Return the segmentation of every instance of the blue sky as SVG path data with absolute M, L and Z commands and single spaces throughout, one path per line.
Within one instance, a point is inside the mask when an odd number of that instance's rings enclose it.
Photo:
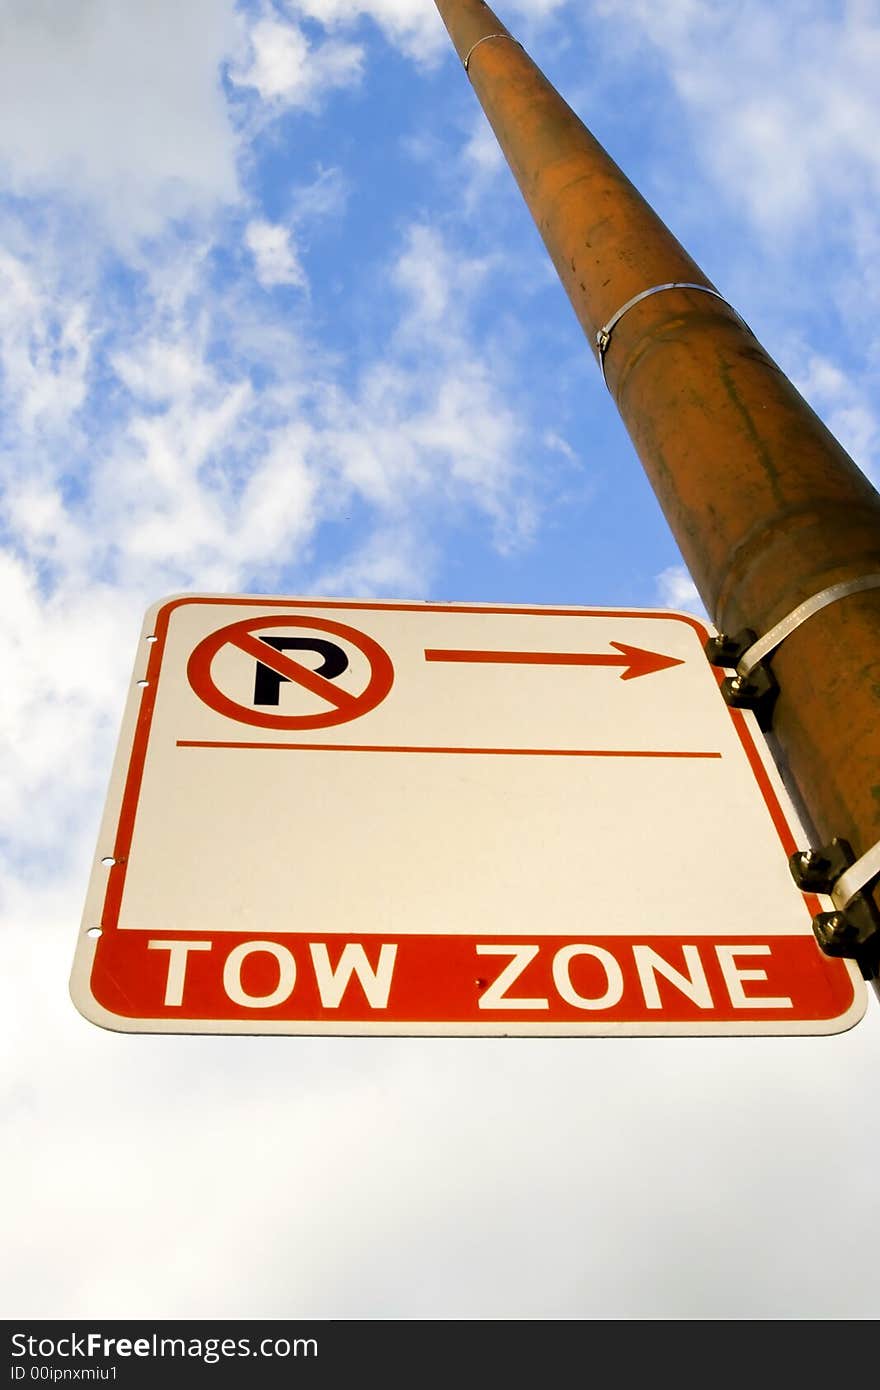
M 171 592 L 257 592 L 701 609 L 667 527 L 430 0 L 164 0 L 121 8 L 110 0 L 0 0 L 0 636 L 6 775 L 0 806 L 5 875 L 7 1095 L 16 1208 L 10 1215 L 9 1316 L 873 1316 L 851 1232 L 876 1233 L 876 1122 L 864 1101 L 877 1020 L 838 1040 L 440 1043 L 121 1039 L 89 1029 L 67 1002 L 66 979 L 137 634 L 147 604 Z M 870 476 L 877 479 L 880 274 L 877 6 L 865 0 L 666 0 L 498 0 L 498 11 Z M 215 1203 L 238 1179 L 255 1189 L 274 1233 L 258 1243 L 237 1203 L 192 1204 L 204 1181 Z M 847 1166 L 837 1206 L 802 1218 L 816 1168 Z M 173 1273 L 142 1194 L 147 1172 L 177 1234 Z M 531 1244 L 527 1269 L 516 1237 L 526 1211 Z M 646 1145 L 664 1199 L 640 1174 Z M 342 1158 L 355 1143 L 363 1155 L 354 1179 Z

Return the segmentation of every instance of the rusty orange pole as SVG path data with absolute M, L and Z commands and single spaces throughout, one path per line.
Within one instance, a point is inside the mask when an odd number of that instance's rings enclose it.
M 745 325 L 483 0 L 434 0 L 472 85 L 520 187 L 706 607 L 722 634 L 750 629 L 761 638 L 803 603 L 848 580 L 869 583 L 880 575 L 880 496 Z M 779 688 L 771 721 L 783 765 L 823 847 L 840 838 L 851 845 L 850 858 L 860 859 L 880 842 L 880 589 L 874 586 L 831 601 L 792 631 L 766 661 Z M 864 891 L 859 924 L 838 913 L 816 929 L 828 954 L 856 956 L 866 977 L 877 979 L 880 939 L 874 914 L 880 898 L 874 881 Z M 819 887 L 830 866 L 814 852 L 812 881 L 806 860 L 804 887 Z M 596 338 L 625 309 L 601 345 Z M 747 873 L 747 866 L 730 865 L 731 876 Z

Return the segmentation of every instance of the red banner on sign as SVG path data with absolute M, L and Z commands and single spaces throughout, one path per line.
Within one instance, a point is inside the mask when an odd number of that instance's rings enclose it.
M 92 976 L 94 997 L 108 1012 L 131 1018 L 177 1020 L 184 1032 L 186 1020 L 253 1022 L 320 1023 L 391 1025 L 404 1032 L 406 1024 L 496 1025 L 508 1023 L 558 1024 L 740 1022 L 838 1018 L 853 1004 L 852 981 L 823 955 L 810 937 L 723 938 L 568 936 L 491 938 L 472 935 L 351 937 L 272 933 L 258 939 L 237 933 L 172 935 L 152 932 L 113 932 L 100 939 Z

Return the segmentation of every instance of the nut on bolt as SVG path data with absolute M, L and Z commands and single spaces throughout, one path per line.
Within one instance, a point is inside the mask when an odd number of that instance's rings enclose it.
M 827 953 L 835 954 L 848 946 L 858 934 L 843 912 L 821 913 L 814 920 L 814 931 L 820 947 Z

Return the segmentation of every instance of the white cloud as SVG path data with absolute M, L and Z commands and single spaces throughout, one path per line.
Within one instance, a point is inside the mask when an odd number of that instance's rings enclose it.
M 858 191 L 875 199 L 880 191 L 880 146 L 874 137 L 880 114 L 880 92 L 876 79 L 880 50 L 880 17 L 872 4 L 849 4 L 841 18 L 832 18 L 822 0 L 806 0 L 803 5 L 769 7 L 755 0 L 719 0 L 709 5 L 692 0 L 674 0 L 659 7 L 648 0 L 595 0 L 595 10 L 630 35 L 635 31 L 662 54 L 666 70 L 691 117 L 695 143 L 726 196 L 745 205 L 755 224 L 767 233 L 790 241 L 798 224 L 812 214 L 834 217 L 833 195 Z
M 505 168 L 505 159 L 495 134 L 481 112 L 476 119 L 470 136 L 462 152 L 465 159 L 472 167 L 476 175 L 486 178 Z
M 444 331 L 453 337 L 461 332 L 474 300 L 492 267 L 492 259 L 454 254 L 447 246 L 438 230 L 422 222 L 409 228 L 405 246 L 393 268 L 393 282 L 407 297 L 409 307 L 401 329 L 417 337 L 430 327 L 434 348 Z
M 381 29 L 387 40 L 408 56 L 425 65 L 432 65 L 450 54 L 451 48 L 449 36 L 432 0 L 284 0 L 287 10 L 318 21 L 328 27 L 350 26 L 363 18 L 369 18 Z M 565 8 L 569 0 L 508 0 L 503 7 L 511 28 L 515 20 L 527 23 L 532 31 Z
M 38 284 L 26 262 L 0 248 L 0 355 L 6 396 L 21 432 L 30 437 L 39 424 L 57 431 L 65 427 L 84 399 L 90 352 L 90 335 L 87 322 L 87 305 L 76 296 L 56 306 L 51 285 Z
M 874 403 L 875 394 L 870 387 L 854 379 L 822 354 L 801 350 L 796 354 L 800 367 L 792 372 L 793 381 L 857 464 L 876 484 L 880 475 L 880 416 Z
M 340 169 L 333 166 L 320 169 L 317 175 L 311 183 L 297 188 L 293 195 L 293 216 L 296 221 L 327 216 L 339 216 L 344 210 L 348 193 L 348 183 Z
M 308 283 L 288 228 L 262 220 L 254 220 L 248 224 L 245 230 L 245 242 L 254 259 L 257 278 L 264 289 L 278 285 L 289 285 L 304 288 Z
M 119 696 L 130 663 L 133 642 L 120 640 L 129 604 L 125 597 L 100 584 L 69 584 L 49 598 L 40 593 L 34 565 L 0 552 L 0 582 L 4 596 L 0 633 L 0 658 L 5 671 L 15 673 L 15 679 L 4 681 L 0 695 L 0 739 L 3 745 L 4 776 L 0 796 L 0 833 L 15 857 L 52 854 L 52 881 L 81 855 L 84 824 L 81 808 L 94 802 L 101 790 L 109 736 L 118 720 Z M 85 822 L 87 832 L 95 826 Z
M 234 138 L 220 87 L 220 63 L 238 41 L 233 0 L 153 0 L 148 4 L 121 7 L 112 0 L 4 0 L 0 7 L 0 165 L 10 186 L 24 194 L 57 188 L 89 202 L 120 236 L 155 232 L 168 216 L 212 211 L 217 204 L 237 197 Z
M 174 398 L 189 398 L 207 382 L 207 372 L 201 356 L 186 339 L 164 340 L 155 337 L 138 346 L 133 344 L 127 350 L 116 353 L 111 360 L 118 379 L 134 396 L 151 405 L 169 404 Z
M 263 101 L 285 107 L 312 107 L 331 89 L 354 85 L 361 77 L 364 56 L 361 46 L 329 39 L 314 48 L 297 24 L 266 17 L 259 20 L 252 28 L 249 35 L 251 51 L 248 66 L 233 69 L 231 77 L 239 86 L 255 88 Z
M 6 1053 L 4 1100 L 9 1119 L 7 1248 L 15 1252 L 2 1292 L 9 1317 L 107 1318 L 276 1317 L 364 1318 L 637 1319 L 873 1318 L 868 1261 L 853 1258 L 852 1228 L 873 1203 L 877 1119 L 858 1099 L 872 1060 L 871 1033 L 840 1040 L 583 1041 L 364 1040 L 120 1038 L 99 1032 L 54 1003 L 64 990 L 64 939 L 39 919 L 34 930 L 9 933 L 2 1007 L 18 1047 Z M 834 1204 L 815 1202 L 815 1169 L 836 1171 L 844 1160 L 848 1180 Z M 830 1286 L 822 1274 L 829 1260 L 838 1272 Z M 174 1232 L 175 1259 L 168 1260 L 168 1229 Z M 22 1050 L 35 1058 L 22 1076 Z
M 409 56 L 423 62 L 431 62 L 442 56 L 448 37 L 433 3 L 422 0 L 286 0 L 287 8 L 296 13 L 318 21 L 328 27 L 350 25 L 365 17 L 371 19 L 381 28 L 387 39 Z
M 707 616 L 706 611 L 692 578 L 683 566 L 671 566 L 656 576 L 656 581 L 658 600 L 662 606 L 670 609 L 689 612 L 703 617 Z
M 316 576 L 316 590 L 324 594 L 346 596 L 395 595 L 419 597 L 427 593 L 426 571 L 434 558 L 430 553 L 430 543 L 424 535 L 416 535 L 410 525 L 388 526 L 374 532 L 361 548 L 354 550 L 342 564 L 326 568 Z

